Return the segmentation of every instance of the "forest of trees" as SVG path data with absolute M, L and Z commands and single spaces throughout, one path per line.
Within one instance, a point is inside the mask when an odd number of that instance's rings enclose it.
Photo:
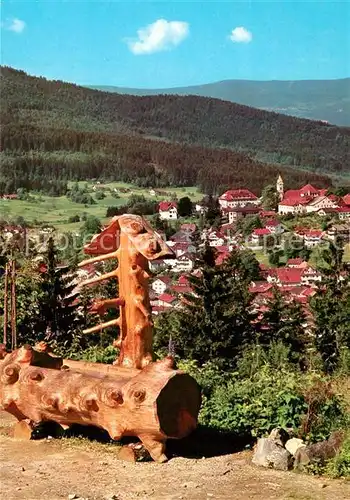
M 308 181 L 316 185 L 329 185 L 330 181 L 323 173 L 344 174 L 348 169 L 350 133 L 348 129 L 266 112 L 213 99 L 175 96 L 135 97 L 100 92 L 61 82 L 51 82 L 41 78 L 30 77 L 23 72 L 2 67 L 1 80 L 1 108 L 2 112 L 0 192 L 12 192 L 20 187 L 38 189 L 52 189 L 50 182 L 96 178 L 137 182 L 140 186 L 195 185 L 207 193 L 216 193 L 231 185 L 245 186 L 259 194 L 265 183 L 275 181 L 277 162 L 287 187 L 296 187 Z

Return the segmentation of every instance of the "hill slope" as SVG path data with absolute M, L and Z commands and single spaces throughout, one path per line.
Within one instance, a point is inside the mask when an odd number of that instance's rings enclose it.
M 207 84 L 167 89 L 138 89 L 108 86 L 101 86 L 91 87 L 99 90 L 140 96 L 165 94 L 188 95 L 194 95 L 221 99 L 245 105 L 303 118 L 322 120 L 342 126 L 350 126 L 350 77 L 345 79 L 327 80 L 281 81 L 260 81 L 238 80 L 228 80 Z
M 197 184 L 203 191 L 218 190 L 229 185 L 246 186 L 256 191 L 275 178 L 277 170 L 283 172 L 287 186 L 293 187 L 307 180 L 320 184 L 328 181 L 318 173 L 325 172 L 343 174 L 349 171 L 350 129 L 344 129 L 258 110 L 218 100 L 196 97 L 161 96 L 157 97 L 136 97 L 100 92 L 69 84 L 29 76 L 24 73 L 4 67 L 1 72 L 2 154 L 0 189 L 11 191 L 20 184 L 42 186 L 42 176 L 52 179 L 79 179 L 99 177 L 156 186 Z M 300 170 L 280 166 L 266 165 L 269 161 L 299 166 Z M 313 176 L 306 169 L 316 171 Z M 264 159 L 266 163 L 261 163 L 256 159 Z

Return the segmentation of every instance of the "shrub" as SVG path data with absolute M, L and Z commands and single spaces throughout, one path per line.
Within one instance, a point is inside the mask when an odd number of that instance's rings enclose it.
M 102 191 L 97 191 L 95 195 L 95 199 L 97 200 L 101 200 L 105 198 L 105 193 Z
M 200 424 L 222 431 L 234 432 L 237 436 L 249 438 L 261 436 L 269 432 L 275 427 L 291 428 L 302 437 L 312 441 L 327 439 L 333 430 L 346 428 L 346 410 L 342 400 L 334 391 L 329 378 L 313 374 L 303 374 L 287 364 L 283 367 L 281 360 L 285 354 L 272 349 L 270 353 L 264 354 L 259 361 L 253 360 L 254 367 L 248 371 L 246 363 L 239 364 L 237 372 L 226 373 L 221 371 L 212 363 L 207 363 L 199 368 L 195 362 L 183 362 L 179 366 L 193 376 L 202 387 L 203 401 L 200 416 Z M 245 356 L 248 361 L 249 353 Z
M 343 477 L 349 480 L 350 478 L 350 432 L 348 432 L 347 436 L 343 444 L 341 449 L 336 456 L 327 463 L 325 469 L 326 474 L 327 474 L 334 478 L 338 478 Z

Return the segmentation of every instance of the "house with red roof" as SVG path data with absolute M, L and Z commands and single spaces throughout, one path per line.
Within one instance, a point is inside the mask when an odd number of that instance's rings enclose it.
M 350 219 L 350 206 L 342 206 L 337 209 L 339 219 L 343 221 L 349 221 Z
M 175 220 L 179 217 L 178 216 L 177 202 L 163 201 L 159 203 L 159 211 L 158 209 L 160 219 L 163 220 Z
M 165 293 L 165 292 L 169 287 L 171 283 L 171 279 L 170 276 L 158 276 L 152 281 L 151 285 L 151 289 L 158 295 Z
M 246 206 L 241 206 L 221 208 L 221 212 L 224 220 L 228 220 L 229 223 L 233 223 L 242 218 L 252 216 L 259 215 L 260 211 L 258 206 L 250 205 L 244 205 Z
M 322 230 L 306 230 L 303 236 L 305 246 L 310 248 L 318 245 L 322 242 L 323 236 L 324 234 Z
M 317 189 L 309 183 L 298 190 L 288 190 L 284 192 L 281 200 L 278 205 L 278 213 L 283 215 L 286 214 L 303 214 L 319 210 L 321 208 L 334 208 L 337 206 L 333 201 L 328 199 L 326 195 L 327 189 Z
M 342 201 L 343 199 L 344 204 L 349 207 L 350 207 L 350 193 L 346 194 L 348 195 L 343 196 Z
M 209 244 L 209 246 L 216 247 L 224 246 L 226 242 L 226 235 L 222 232 L 218 230 L 212 229 L 211 229 L 206 233 L 205 234 L 205 239 Z
M 283 226 L 282 225 L 277 219 L 273 218 L 266 220 L 264 227 L 269 230 L 271 234 L 281 234 L 284 230 Z
M 321 209 L 325 209 L 332 208 L 334 209 L 338 207 L 338 202 L 334 201 L 329 197 L 325 196 L 316 196 L 305 206 L 306 210 L 306 213 L 309 213 L 316 212 Z
M 267 228 L 263 228 L 258 228 L 253 230 L 251 237 L 251 242 L 253 246 L 259 246 L 263 245 L 267 237 L 272 235 L 271 231 Z
M 298 258 L 292 258 L 288 259 L 286 263 L 286 267 L 295 268 L 304 268 L 308 267 L 308 263 L 301 258 L 300 257 Z
M 192 271 L 194 267 L 195 263 L 195 255 L 190 253 L 185 253 L 181 255 L 180 255 L 171 261 L 172 270 L 175 272 L 179 272 L 183 273 Z
M 310 286 L 314 287 L 315 286 L 322 281 L 322 275 L 319 271 L 315 269 L 310 266 L 307 266 L 307 267 L 303 269 L 301 277 L 301 284 L 303 285 Z
M 301 280 L 303 272 L 303 269 L 299 268 L 292 268 L 282 267 L 280 268 L 272 268 L 268 269 L 267 274 L 267 280 L 269 283 L 273 283 L 280 287 L 283 286 L 301 286 Z
M 258 205 L 259 201 L 258 197 L 249 190 L 247 189 L 231 189 L 222 194 L 219 198 L 219 204 L 221 209 L 228 208 L 239 207 L 243 207 L 249 205 Z
M 338 208 L 321 208 L 316 211 L 316 213 L 321 217 L 325 217 L 330 215 L 333 216 L 333 215 L 336 216 L 338 215 Z
M 166 308 L 170 308 L 175 306 L 178 300 L 174 295 L 166 294 L 168 293 L 164 293 L 160 295 L 158 299 L 158 306 Z

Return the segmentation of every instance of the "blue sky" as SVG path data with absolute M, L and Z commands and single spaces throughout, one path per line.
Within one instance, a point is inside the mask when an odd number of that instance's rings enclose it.
M 190 85 L 227 79 L 286 80 L 342 78 L 350 76 L 350 2 L 278 0 L 268 2 L 256 0 L 228 1 L 176 1 L 158 2 L 70 0 L 1 0 L 1 63 L 24 70 L 32 74 L 84 84 L 99 84 L 145 88 L 159 88 Z

